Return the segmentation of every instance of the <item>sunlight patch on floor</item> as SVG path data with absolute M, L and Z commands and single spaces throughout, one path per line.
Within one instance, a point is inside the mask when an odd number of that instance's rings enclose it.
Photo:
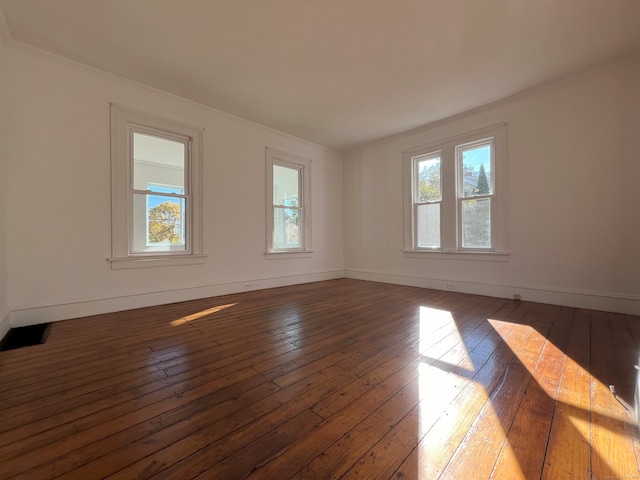
M 234 306 L 238 303 L 232 303 L 230 304 L 222 305 L 214 307 L 191 314 L 192 315 L 185 316 L 171 322 L 170 323 L 171 326 L 177 326 L 182 325 L 187 323 L 204 317 L 221 311 Z
M 456 468 L 450 471 L 440 462 L 453 454 L 452 461 L 470 465 L 476 461 L 469 453 L 486 443 L 501 444 L 507 439 L 504 428 L 494 411 L 487 392 L 483 386 L 472 381 L 477 369 L 468 354 L 468 349 L 451 312 L 427 307 L 419 307 L 420 335 L 419 352 L 424 360 L 419 366 L 420 415 L 419 419 L 416 474 L 419 479 L 435 479 L 442 473 L 455 475 Z M 432 345 L 432 334 L 439 330 L 438 338 L 445 339 Z M 472 406 L 481 406 L 484 412 L 478 424 L 478 410 Z M 464 448 L 468 443 L 478 445 L 472 449 Z M 513 478 L 519 478 L 518 473 L 512 469 Z M 467 383 L 463 378 L 471 379 L 471 383 Z M 443 331 L 449 331 L 443 337 Z M 518 465 L 517 458 L 513 465 Z
M 589 445 L 592 450 L 592 458 L 605 463 L 607 471 L 615 478 L 636 478 L 626 476 L 614 462 L 610 462 L 612 451 L 622 455 L 630 446 L 628 435 L 624 428 L 624 422 L 629 422 L 631 409 L 629 405 L 610 391 L 610 387 L 592 375 L 588 369 L 567 355 L 555 345 L 530 326 L 518 325 L 514 328 L 527 328 L 531 337 L 544 343 L 545 359 L 562 359 L 563 364 L 558 367 L 564 372 L 565 379 L 559 386 L 553 379 L 544 377 L 544 369 L 539 366 L 540 356 L 530 357 L 510 344 L 509 339 L 503 337 L 503 341 L 512 348 L 519 361 L 527 370 L 532 378 L 545 393 L 556 402 L 557 415 L 551 428 L 563 434 L 554 438 L 554 442 L 548 446 L 549 469 L 545 468 L 544 476 L 552 478 L 557 474 L 557 461 L 567 465 L 584 463 L 580 461 L 573 462 L 572 456 L 584 454 L 574 446 L 582 444 Z M 593 442 L 592 436 L 598 431 L 602 432 L 597 443 Z M 501 322 L 489 320 L 494 327 Z
M 420 337 L 419 344 L 419 353 L 422 355 L 433 355 L 430 351 L 432 337 L 430 334 L 438 330 L 449 328 L 451 331 L 450 335 L 455 337 L 452 342 L 451 337 L 445 337 L 448 343 L 463 345 L 461 337 L 454 320 L 453 316 L 450 311 L 437 309 L 428 307 L 420 306 L 419 311 L 419 333 Z

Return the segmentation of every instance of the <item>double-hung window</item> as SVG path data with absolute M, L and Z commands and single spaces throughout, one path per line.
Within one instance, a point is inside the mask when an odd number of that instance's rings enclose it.
M 442 202 L 441 167 L 441 152 L 432 152 L 414 157 L 412 167 L 414 171 L 413 180 L 414 221 L 416 226 L 415 237 L 415 244 L 418 248 L 441 249 L 441 206 Z
M 267 230 L 266 234 L 267 242 L 267 255 L 274 254 L 306 254 L 311 253 L 311 226 L 310 191 L 311 161 L 302 157 L 267 147 L 266 152 Z
M 459 249 L 476 249 L 493 251 L 495 243 L 492 226 L 492 213 L 495 205 L 493 165 L 494 163 L 495 137 L 485 139 L 456 146 L 457 204 L 457 211 L 459 238 Z
M 419 147 L 404 152 L 405 186 L 405 242 L 404 249 L 406 253 L 481 254 L 507 254 L 506 163 L 506 125 L 500 124 Z
M 131 268 L 145 266 L 174 265 L 201 263 L 202 258 L 200 232 L 200 201 L 201 129 L 119 106 L 111 105 L 112 133 L 112 256 L 110 260 L 113 268 Z

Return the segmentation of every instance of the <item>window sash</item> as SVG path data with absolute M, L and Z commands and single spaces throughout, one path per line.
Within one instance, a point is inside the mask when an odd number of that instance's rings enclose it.
M 414 245 L 416 249 L 425 250 L 441 250 L 442 248 L 442 201 L 432 202 L 414 203 Z M 429 236 L 434 236 L 438 239 L 431 245 L 420 245 L 421 229 L 422 226 L 420 220 L 420 207 L 426 207 L 429 206 L 437 206 L 437 226 L 432 230 L 426 228 L 425 235 L 428 239 Z
M 297 171 L 297 206 L 292 206 L 273 202 L 273 228 L 272 249 L 275 251 L 281 251 L 304 250 L 304 206 L 303 183 L 303 167 L 283 161 L 274 161 L 272 167 L 273 172 L 275 165 Z M 297 246 L 282 246 L 277 240 L 279 232 L 277 230 L 278 226 L 276 221 L 277 217 L 276 212 L 285 210 L 296 211 L 298 214 L 298 239 Z M 274 178 L 272 185 L 273 192 L 277 191 Z
M 457 180 L 456 185 L 456 190 L 457 206 L 456 211 L 457 233 L 457 249 L 460 251 L 491 252 L 495 250 L 495 233 L 494 200 L 496 192 L 495 179 L 495 137 L 491 136 L 455 145 L 456 171 Z M 488 179 L 490 194 L 475 194 L 467 196 L 464 195 L 464 153 L 473 150 L 478 149 L 485 146 L 490 147 L 489 164 L 489 169 L 490 173 L 487 178 Z M 464 208 L 465 202 L 469 203 L 474 200 L 476 205 L 481 205 L 487 198 L 489 202 L 489 236 L 488 245 L 484 246 L 475 246 L 465 245 L 465 227 Z M 482 235 L 481 231 L 478 235 Z
M 191 233 L 192 229 L 191 200 L 191 154 L 192 150 L 191 146 L 192 138 L 170 132 L 164 130 L 136 125 L 129 125 L 129 142 L 128 156 L 130 173 L 129 178 L 128 216 L 129 256 L 168 255 L 192 255 Z M 184 194 L 135 189 L 134 156 L 134 137 L 136 133 L 164 139 L 183 144 L 184 148 L 183 182 Z M 184 243 L 167 245 L 164 249 L 156 245 L 149 245 L 148 237 L 149 233 L 149 217 L 148 196 L 156 196 L 168 198 L 184 199 Z M 144 230 L 146 239 L 144 249 L 136 248 L 136 231 L 142 227 L 135 224 L 136 218 L 134 212 L 136 195 L 144 195 L 146 198 L 145 202 L 146 210 Z
M 435 151 L 412 157 L 412 180 L 413 218 L 413 245 L 415 249 L 436 250 L 442 249 L 442 224 L 441 220 L 442 212 L 442 196 L 443 192 L 442 171 L 442 151 Z M 438 200 L 426 201 L 420 201 L 420 163 L 432 160 L 437 160 L 439 173 L 439 186 L 440 196 Z M 435 232 L 427 228 L 424 233 L 426 237 L 432 236 L 436 237 L 436 241 L 430 242 L 434 245 L 420 245 L 421 235 L 426 226 L 423 226 L 420 220 L 420 213 L 421 207 L 426 207 L 430 205 L 438 206 L 437 228 Z M 422 211 L 426 211 L 429 209 L 425 208 Z
M 304 210 L 299 207 L 294 207 L 278 205 L 274 205 L 273 208 L 274 221 L 273 232 L 273 251 L 303 250 L 303 236 L 302 225 L 304 225 Z M 285 229 L 287 225 L 278 224 L 278 220 L 282 217 L 276 212 L 280 212 L 285 216 L 287 210 L 293 212 L 297 212 L 298 216 L 296 225 L 298 238 L 297 242 L 292 242 L 290 243 L 277 241 L 279 238 L 288 236 L 283 231 L 279 231 L 279 229 Z
M 494 221 L 494 206 L 493 196 L 486 195 L 488 196 L 478 196 L 462 198 L 458 200 L 458 249 L 461 251 L 476 251 L 480 252 L 485 251 L 494 251 L 495 244 Z M 476 205 L 481 205 L 484 203 L 488 202 L 489 214 L 489 229 L 488 240 L 489 244 L 487 246 L 477 245 L 465 245 L 465 224 L 464 211 L 465 203 L 469 205 L 472 201 Z M 479 230 L 478 235 L 482 236 L 483 232 Z

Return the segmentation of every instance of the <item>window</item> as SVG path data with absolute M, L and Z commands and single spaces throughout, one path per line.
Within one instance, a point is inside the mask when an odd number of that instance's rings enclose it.
M 439 249 L 441 245 L 440 224 L 442 195 L 441 180 L 441 165 L 440 152 L 435 152 L 430 154 L 418 156 L 414 158 L 415 173 L 414 178 L 414 191 L 416 215 L 416 245 L 420 248 L 428 248 Z
M 492 207 L 495 203 L 494 198 L 493 179 L 494 139 L 490 138 L 464 145 L 456 146 L 456 171 L 458 180 L 457 197 L 457 212 L 460 223 L 459 228 L 460 233 L 459 246 L 462 249 L 486 249 L 493 250 L 494 245 L 491 225 Z
M 405 184 L 405 253 L 410 253 L 507 254 L 506 226 L 506 126 L 501 124 L 420 147 L 404 152 Z
M 267 209 L 267 255 L 274 254 L 311 254 L 311 235 L 310 188 L 311 160 L 267 147 L 266 151 Z
M 201 145 L 202 129 L 118 106 L 111 105 L 112 137 L 111 165 L 112 175 L 112 256 L 109 260 L 113 269 L 202 263 L 200 215 L 200 193 Z

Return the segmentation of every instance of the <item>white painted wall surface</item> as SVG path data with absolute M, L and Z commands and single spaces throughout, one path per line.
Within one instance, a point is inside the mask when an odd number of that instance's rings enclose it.
M 6 50 L 2 36 L 0 34 L 0 340 L 10 328 L 9 319 L 9 309 L 7 296 L 8 292 L 7 269 L 7 248 L 6 244 L 7 228 L 7 197 L 6 193 L 7 189 L 6 170 L 7 156 L 5 147 L 6 141 L 6 128 L 5 124 L 6 114 L 6 86 L 5 82 L 6 64 L 5 58 L 6 54 Z
M 640 314 L 640 194 L 640 162 L 638 158 L 638 136 L 640 132 L 640 59 L 635 59 L 528 93 L 423 129 L 380 141 L 351 152 L 345 156 L 344 181 L 345 275 L 352 277 L 439 288 L 452 284 L 456 290 L 510 297 L 517 292 L 525 299 Z M 406 258 L 403 254 L 403 213 L 402 151 L 417 146 L 505 121 L 508 129 L 508 239 L 511 255 L 506 262 L 465 261 Z
M 342 206 L 342 157 L 338 153 L 167 94 L 140 86 L 16 44 L 6 50 L 8 93 L 6 109 L 9 120 L 6 131 L 9 162 L 7 167 L 8 233 L 8 299 L 15 325 L 200 297 L 253 288 L 259 288 L 342 276 L 343 257 Z M 109 127 L 109 101 L 204 128 L 203 191 L 204 249 L 208 256 L 204 265 L 112 271 L 107 260 L 111 253 Z M 312 159 L 313 256 L 301 259 L 265 259 L 265 147 L 269 146 Z
M 2 110 L 7 119 L 3 132 L 6 143 L 0 169 L 0 313 L 9 307 L 14 326 L 219 294 L 250 288 L 259 288 L 342 276 L 343 268 L 347 276 L 436 288 L 452 283 L 457 290 L 508 297 L 517 292 L 525 299 L 640 314 L 640 235 L 638 183 L 640 174 L 636 143 L 640 118 L 640 61 L 629 62 L 549 87 L 423 129 L 380 141 L 347 154 L 344 164 L 341 155 L 318 146 L 157 91 L 13 43 L 0 47 L 0 65 L 5 76 Z M 205 128 L 203 180 L 204 249 L 208 256 L 205 265 L 113 271 L 106 260 L 110 255 L 109 101 Z M 402 150 L 500 122 L 508 125 L 509 247 L 511 255 L 506 262 L 406 259 L 402 252 Z M 313 159 L 313 257 L 298 259 L 265 259 L 265 168 L 264 149 L 268 146 Z

